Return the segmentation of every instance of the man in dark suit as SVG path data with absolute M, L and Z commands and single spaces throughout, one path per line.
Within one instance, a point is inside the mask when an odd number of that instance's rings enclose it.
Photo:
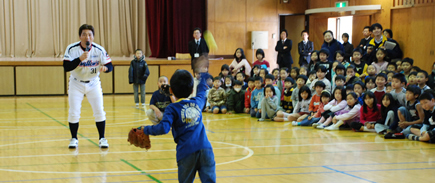
M 299 43 L 298 44 L 298 51 L 300 55 L 299 60 L 299 65 L 302 66 L 307 65 L 310 63 L 311 57 L 311 53 L 314 49 L 314 45 L 313 42 L 308 40 L 309 34 L 308 36 L 308 31 L 304 30 L 301 33 L 301 35 L 303 39 L 304 40 Z
M 361 39 L 359 46 L 362 51 L 363 49 L 363 54 L 365 54 L 367 50 L 367 49 L 366 45 L 370 42 L 372 38 L 371 35 L 372 34 L 371 30 L 371 26 L 365 26 L 363 30 L 363 33 L 364 37 L 365 38 Z
M 194 58 L 199 58 L 201 55 L 210 53 L 209 52 L 209 49 L 204 39 L 201 39 L 201 30 L 200 28 L 196 28 L 193 30 L 193 34 L 194 40 L 190 41 L 188 44 L 189 52 L 191 56 L 191 65 L 193 71 L 194 69 L 195 61 L 196 59 Z
M 279 68 L 285 67 L 290 68 L 293 63 L 292 57 L 291 54 L 292 44 L 292 40 L 287 39 L 288 34 L 287 30 L 282 30 L 280 34 L 280 38 L 282 39 L 278 41 L 276 46 L 275 49 L 278 53 L 277 58 L 277 63 L 279 66 Z

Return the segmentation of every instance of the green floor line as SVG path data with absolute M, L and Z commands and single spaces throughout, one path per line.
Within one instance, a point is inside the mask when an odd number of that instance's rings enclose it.
M 138 171 L 144 174 L 145 174 L 150 178 L 156 182 L 160 183 L 162 182 L 149 174 L 145 172 L 139 168 L 135 166 L 127 161 L 123 159 L 120 160 L 125 163 Z
M 39 109 L 28 103 L 25 103 L 30 106 L 36 110 L 40 112 L 54 121 L 68 129 L 69 129 L 69 126 L 66 125 L 62 123 L 56 119 L 52 117 L 46 113 Z M 83 135 L 79 133 L 77 133 L 80 137 L 84 138 L 96 146 L 99 147 L 99 145 L 93 141 Z

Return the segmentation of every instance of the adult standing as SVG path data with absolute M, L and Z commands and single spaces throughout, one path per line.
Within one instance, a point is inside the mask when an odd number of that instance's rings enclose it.
M 103 47 L 93 42 L 94 38 L 94 27 L 91 25 L 83 24 L 79 29 L 79 35 L 80 41 L 70 44 L 67 48 L 64 56 L 63 67 L 66 72 L 72 71 L 69 80 L 68 100 L 70 105 L 68 116 L 69 126 L 72 137 L 70 141 L 69 148 L 78 148 L 78 140 L 77 135 L 81 110 L 81 104 L 85 94 L 92 108 L 99 134 L 99 147 L 103 148 L 107 148 L 110 146 L 104 136 L 105 132 L 105 123 L 106 118 L 103 103 L 103 97 L 101 84 L 99 76 L 100 72 L 104 72 L 107 73 L 112 71 L 113 67 L 111 63 L 111 59 Z
M 350 63 L 350 57 L 352 57 L 353 49 L 354 51 L 354 46 L 350 43 L 349 42 L 349 34 L 347 33 L 343 33 L 342 36 L 344 51 L 345 49 L 344 55 L 344 59 L 345 61 Z
M 335 60 L 334 56 L 336 51 L 340 50 L 343 52 L 345 52 L 343 45 L 335 39 L 334 39 L 332 31 L 328 30 L 323 33 L 324 38 L 324 42 L 321 48 L 325 48 L 329 50 L 329 54 L 328 61 L 335 61 Z
M 303 30 L 301 33 L 302 38 L 303 40 L 299 43 L 298 44 L 298 51 L 300 55 L 299 60 L 299 64 L 300 66 L 304 66 L 309 64 L 311 59 L 311 53 L 314 49 L 314 45 L 313 42 L 308 40 L 309 36 L 308 32 L 307 30 Z
M 364 38 L 362 39 L 361 40 L 359 44 L 360 49 L 364 52 L 362 53 L 365 54 L 367 49 L 367 45 L 371 40 L 372 39 L 371 34 L 372 34 L 371 30 L 371 26 L 365 26 L 363 29 L 363 34 Z
M 279 66 L 279 68 L 288 67 L 286 68 L 291 68 L 291 66 L 293 63 L 292 57 L 291 54 L 292 44 L 292 40 L 287 39 L 288 33 L 285 29 L 280 32 L 280 38 L 282 38 L 278 41 L 276 46 L 275 49 L 278 53 L 277 58 L 277 63 Z
M 191 67 L 194 72 L 195 72 L 194 68 L 195 62 L 201 55 L 207 54 L 209 53 L 209 49 L 204 39 L 201 39 L 202 33 L 201 29 L 197 27 L 198 28 L 194 28 L 193 33 L 194 40 L 193 40 L 188 43 L 189 52 L 191 56 Z
M 394 40 L 383 35 L 383 29 L 381 24 L 377 23 L 376 23 L 371 26 L 371 30 L 374 36 L 374 38 L 366 45 L 373 45 L 375 50 L 379 48 L 381 49 L 385 49 L 387 52 L 387 56 L 384 61 L 388 61 L 402 59 L 403 55 L 402 51 L 400 48 L 400 46 L 397 41 Z M 387 41 L 397 44 L 391 49 L 386 49 L 385 44 Z M 370 60 L 372 60 L 377 57 L 376 56 L 376 52 L 375 51 L 370 54 Z

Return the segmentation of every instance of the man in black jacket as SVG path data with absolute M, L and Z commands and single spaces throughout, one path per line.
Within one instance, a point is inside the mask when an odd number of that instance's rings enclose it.
M 363 32 L 364 38 L 362 39 L 361 40 L 359 44 L 360 49 L 364 52 L 362 53 L 365 54 L 367 50 L 367 49 L 366 45 L 370 42 L 372 38 L 371 35 L 372 34 L 371 30 L 371 26 L 365 26 L 363 30 Z
M 314 49 L 314 45 L 313 42 L 308 40 L 309 35 L 308 32 L 309 31 L 303 30 L 301 33 L 301 35 L 303 39 L 304 40 L 299 43 L 298 44 L 298 51 L 300 55 L 299 60 L 299 65 L 302 66 L 307 65 L 310 63 L 311 57 L 311 53 Z
M 193 34 L 194 40 L 190 41 L 188 44 L 189 52 L 191 56 L 191 64 L 192 70 L 194 70 L 195 60 L 198 60 L 194 58 L 199 58 L 201 55 L 210 53 L 209 52 L 209 49 L 204 39 L 201 39 L 201 30 L 200 28 L 196 28 L 193 30 Z
M 292 40 L 287 39 L 288 34 L 287 30 L 282 30 L 280 34 L 280 36 L 281 40 L 278 41 L 276 46 L 275 49 L 278 53 L 277 58 L 277 63 L 279 66 L 279 68 L 288 67 L 286 68 L 291 68 L 291 66 L 293 63 L 292 57 L 291 54 L 292 44 Z
M 349 43 L 349 35 L 348 33 L 344 33 L 342 34 L 343 46 L 345 51 L 344 60 L 348 62 L 350 62 L 350 58 L 352 55 L 354 49 L 353 45 Z

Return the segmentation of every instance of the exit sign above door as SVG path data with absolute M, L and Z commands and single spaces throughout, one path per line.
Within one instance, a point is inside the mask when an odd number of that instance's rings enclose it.
M 335 3 L 335 7 L 339 8 L 346 7 L 348 5 L 348 1 L 339 1 L 341 2 L 337 2 Z

